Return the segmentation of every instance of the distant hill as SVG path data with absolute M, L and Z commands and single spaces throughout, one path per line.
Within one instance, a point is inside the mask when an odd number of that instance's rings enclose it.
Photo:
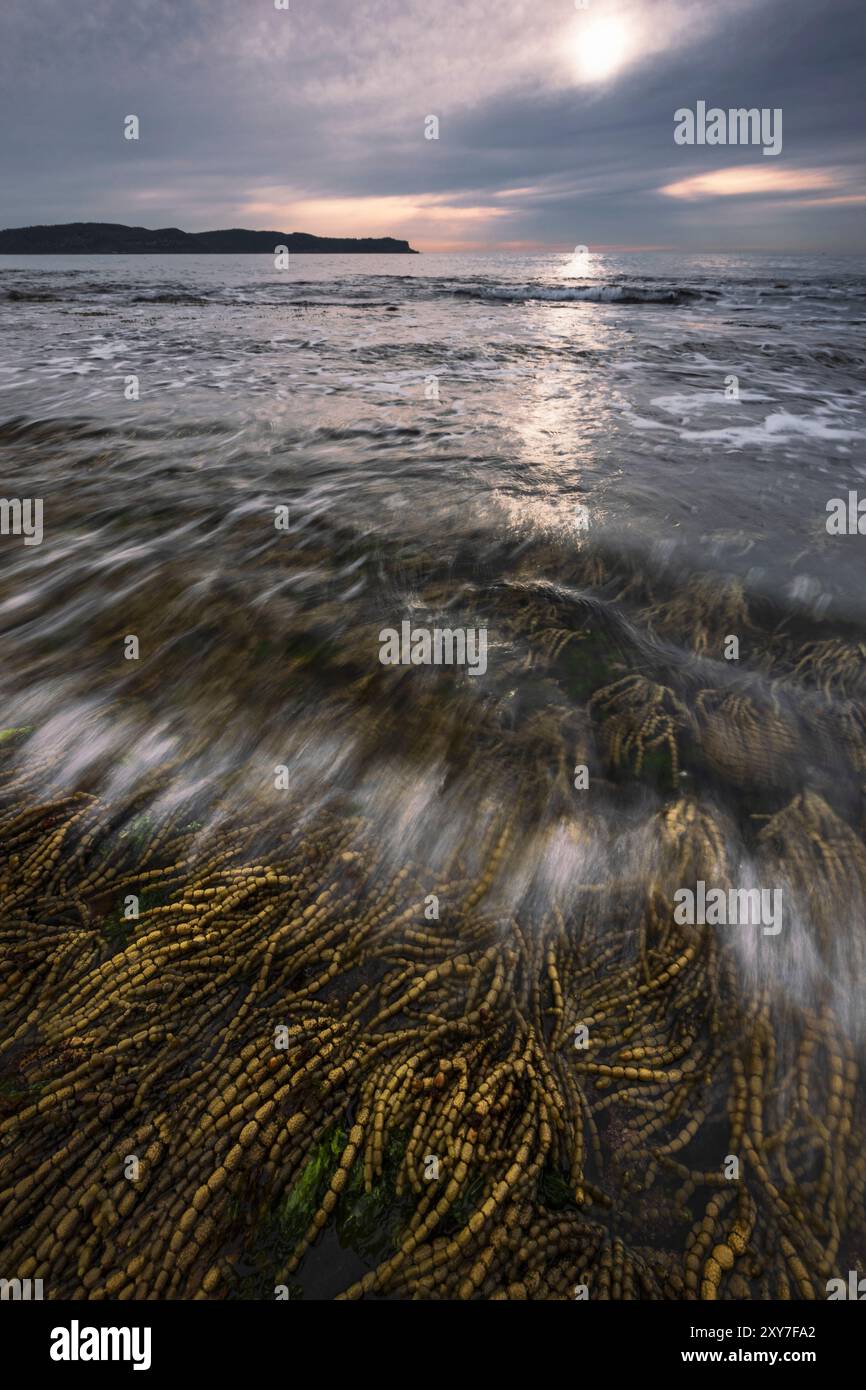
M 392 238 L 338 238 L 320 237 L 304 233 L 234 229 L 189 233 L 176 228 L 150 229 L 109 223 L 80 222 L 65 224 L 34 226 L 0 230 L 0 254 L 233 254 L 244 253 L 273 254 L 275 247 L 282 244 L 295 253 L 338 253 L 419 254 L 405 241 Z

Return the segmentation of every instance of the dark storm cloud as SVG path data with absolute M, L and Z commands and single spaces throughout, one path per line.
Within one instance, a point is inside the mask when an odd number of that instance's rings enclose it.
M 439 0 L 291 2 L 288 14 L 268 0 L 79 0 L 4 0 L 0 54 L 2 225 L 89 218 L 201 228 L 233 224 L 358 234 L 390 231 L 423 245 L 525 243 L 859 249 L 863 242 L 863 28 L 861 0 L 839 0 L 823 11 L 810 0 L 591 0 L 583 12 L 569 0 Z M 673 112 L 701 99 L 711 105 L 783 108 L 784 152 L 775 160 L 750 147 L 682 147 L 673 143 Z M 622 61 L 604 82 L 586 68 L 585 35 L 601 23 L 618 24 L 627 44 Z M 684 185 L 684 180 L 745 164 L 774 171 L 766 189 Z M 142 119 L 139 142 L 123 140 L 123 118 L 132 112 Z M 440 139 L 424 140 L 424 117 L 440 117 Z

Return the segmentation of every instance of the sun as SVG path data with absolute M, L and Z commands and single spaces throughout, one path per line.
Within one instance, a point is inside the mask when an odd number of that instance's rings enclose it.
M 576 42 L 577 67 L 580 78 L 586 82 L 598 82 L 606 80 L 619 70 L 630 57 L 633 46 L 633 36 L 627 23 L 621 18 L 608 17 L 587 20 L 578 30 Z

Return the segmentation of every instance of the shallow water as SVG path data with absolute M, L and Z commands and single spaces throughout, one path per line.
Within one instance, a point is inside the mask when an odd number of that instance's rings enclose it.
M 357 782 L 352 720 L 336 729 L 316 706 L 342 684 L 341 659 L 355 675 L 378 671 L 378 630 L 440 613 L 469 627 L 487 622 L 499 584 L 565 583 L 556 600 L 571 627 L 583 620 L 573 566 L 596 552 L 672 597 L 685 585 L 739 582 L 750 604 L 764 604 L 763 627 L 803 623 L 810 635 L 863 630 L 862 537 L 827 535 L 827 502 L 863 485 L 866 426 L 866 259 L 502 254 L 493 256 L 293 257 L 286 272 L 262 257 L 0 257 L 0 303 L 5 345 L 0 372 L 0 460 L 3 495 L 44 498 L 44 544 L 4 536 L 0 619 L 8 653 L 0 680 L 14 722 L 66 745 L 63 765 L 70 777 L 137 734 L 140 769 L 175 747 L 181 724 L 211 722 L 206 771 L 259 770 L 285 758 L 302 780 Z M 452 699 L 497 709 L 550 696 L 512 673 L 522 654 L 514 629 L 492 622 L 487 673 L 437 689 L 443 719 Z M 662 663 L 689 667 L 696 657 L 679 630 L 650 638 L 667 640 Z M 760 663 L 768 633 L 743 631 L 740 670 Z M 142 638 L 141 664 L 116 661 L 119 638 L 132 631 Z M 111 702 L 139 690 L 147 707 L 119 718 Z M 633 609 L 614 600 L 610 610 L 640 645 Z M 290 533 L 275 531 L 275 507 L 289 506 Z M 411 792 L 412 816 L 437 780 Z M 306 688 L 298 688 L 298 642 L 305 650 Z M 139 399 L 124 398 L 134 373 Z
M 113 432 L 104 441 L 117 467 L 87 477 L 118 498 L 121 487 L 147 488 L 139 502 L 202 523 L 214 504 L 228 521 L 230 501 L 250 503 L 281 487 L 300 518 L 313 512 L 401 538 L 419 528 L 451 550 L 480 530 L 494 542 L 551 534 L 565 546 L 605 538 L 671 564 L 725 564 L 783 602 L 860 609 L 857 546 L 827 546 L 825 502 L 863 483 L 866 259 L 599 255 L 588 256 L 293 257 L 286 272 L 260 257 L 0 257 L 0 299 L 5 343 L 0 390 L 4 420 L 97 422 Z M 54 494 L 54 528 L 75 458 L 54 457 L 44 473 L 20 450 L 12 462 L 24 480 Z M 125 377 L 139 375 L 140 400 L 124 400 Z M 737 377 L 739 400 L 725 399 L 726 378 Z M 198 517 L 191 496 L 199 477 Z

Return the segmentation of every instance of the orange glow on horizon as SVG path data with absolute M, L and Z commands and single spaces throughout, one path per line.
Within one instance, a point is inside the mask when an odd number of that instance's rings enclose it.
M 463 205 L 449 201 L 448 194 L 393 195 L 338 198 L 302 196 L 296 199 L 287 199 L 275 190 L 273 196 L 258 197 L 243 204 L 239 210 L 240 215 L 285 232 L 311 231 L 319 235 L 354 237 L 395 237 L 408 240 L 416 249 L 439 250 L 471 249 L 484 244 L 483 232 L 512 215 L 510 207 L 483 205 Z

